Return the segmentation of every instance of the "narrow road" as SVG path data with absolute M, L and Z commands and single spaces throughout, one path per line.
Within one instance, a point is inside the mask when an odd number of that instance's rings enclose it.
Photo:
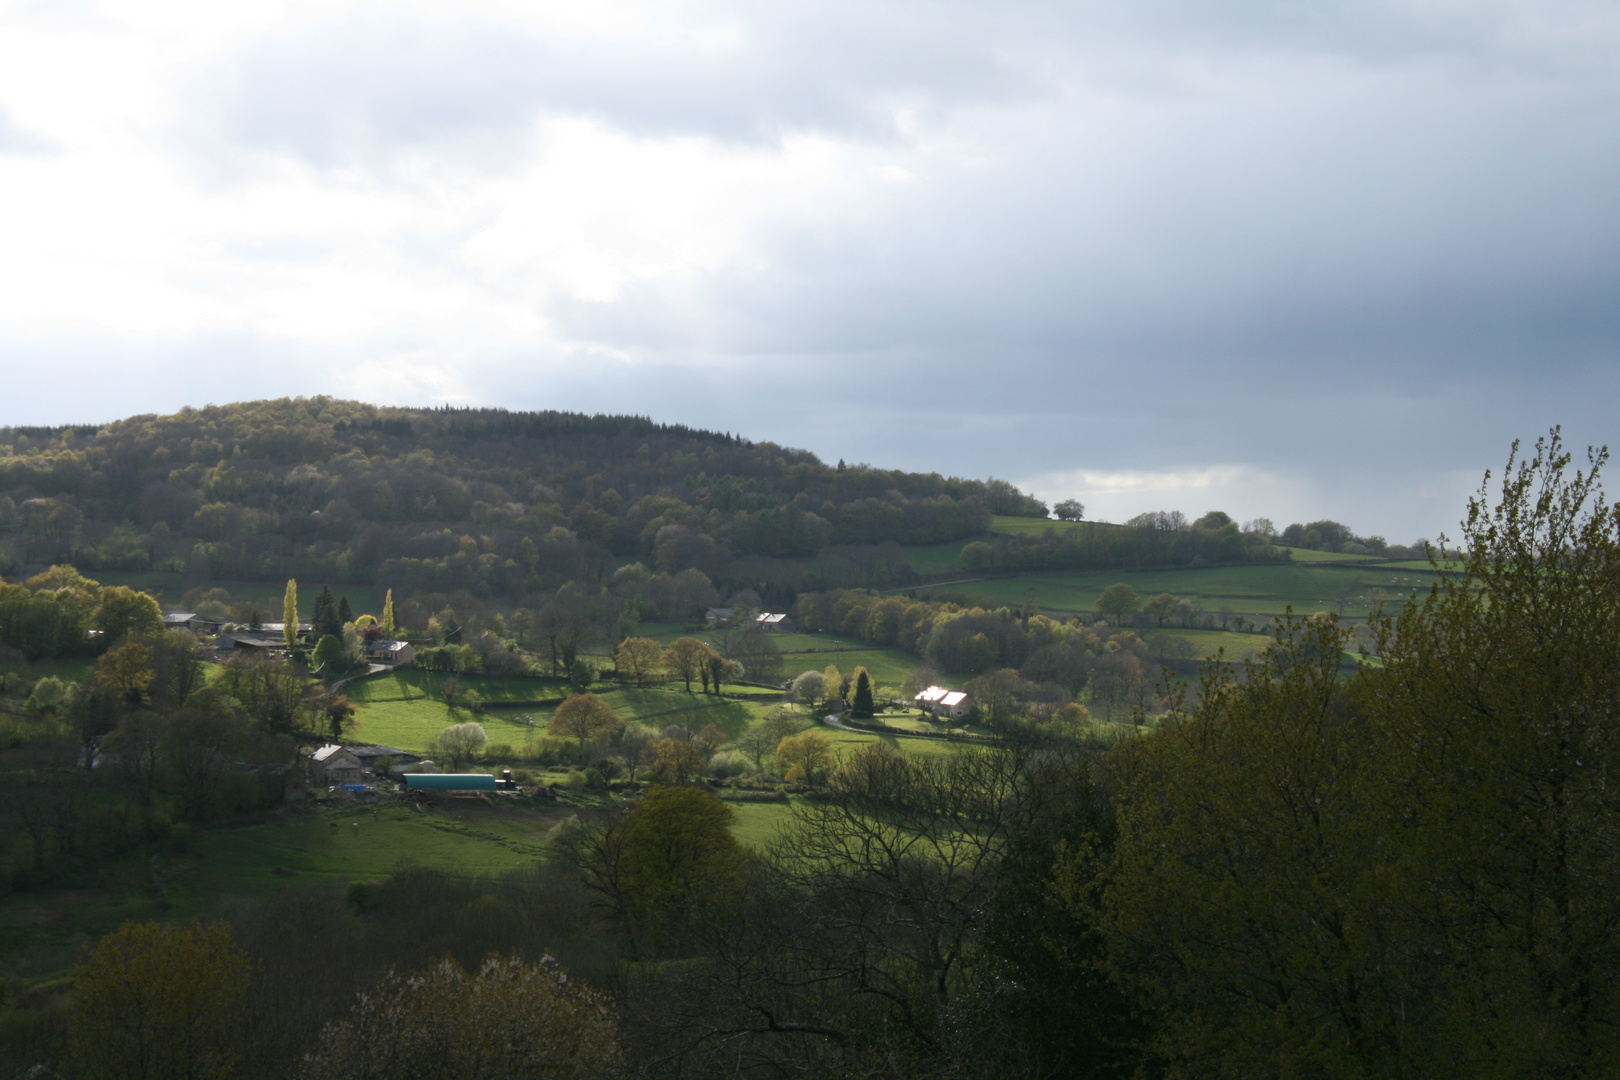
M 388 669 L 390 665 L 378 663 L 373 663 L 368 665 L 367 671 L 350 675 L 336 681 L 328 687 L 328 692 L 335 694 L 347 683 L 366 676 Z

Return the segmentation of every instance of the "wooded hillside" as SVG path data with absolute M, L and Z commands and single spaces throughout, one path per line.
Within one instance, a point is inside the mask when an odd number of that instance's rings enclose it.
M 598 580 L 630 560 L 669 574 L 694 567 L 715 580 L 790 591 L 804 585 L 866 584 L 876 545 L 936 543 L 983 534 L 993 514 L 1045 517 L 1047 507 L 1002 480 L 981 481 L 824 463 L 806 451 L 634 417 L 474 409 L 388 408 L 318 397 L 188 409 L 169 416 L 140 416 L 102 426 L 0 428 L 0 572 L 13 574 L 67 561 L 86 570 L 184 570 L 194 579 L 271 580 L 299 577 L 518 599 L 575 580 Z

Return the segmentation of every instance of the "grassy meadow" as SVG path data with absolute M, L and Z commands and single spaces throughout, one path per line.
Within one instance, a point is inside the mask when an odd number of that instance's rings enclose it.
M 1044 611 L 1068 615 L 1092 612 L 1103 589 L 1119 581 L 1131 585 L 1144 599 L 1163 592 L 1201 602 L 1210 613 L 1228 607 L 1238 614 L 1267 617 L 1283 613 L 1289 607 L 1302 614 L 1334 610 L 1351 617 L 1364 616 L 1368 609 L 1368 589 L 1383 589 L 1387 599 L 1414 589 L 1425 589 L 1435 580 L 1434 572 L 1370 562 L 1355 564 L 1284 564 L 1141 571 L 1102 570 L 1039 572 L 981 578 L 948 588 L 1013 606 L 1031 604 Z M 914 590 L 923 598 L 931 594 L 937 587 L 920 586 Z

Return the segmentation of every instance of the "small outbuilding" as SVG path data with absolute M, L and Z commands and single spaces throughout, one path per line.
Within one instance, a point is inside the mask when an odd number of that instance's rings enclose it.
M 730 607 L 710 607 L 705 614 L 705 622 L 712 627 L 716 627 L 729 625 L 732 618 L 734 609 Z
M 316 784 L 331 786 L 363 783 L 365 778 L 362 763 L 348 748 L 337 744 L 326 744 L 312 753 L 309 762 L 311 777 Z

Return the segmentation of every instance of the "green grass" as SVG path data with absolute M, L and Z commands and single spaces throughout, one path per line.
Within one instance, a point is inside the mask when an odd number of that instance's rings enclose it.
M 567 696 L 568 689 L 558 681 L 533 679 L 499 680 L 462 677 L 461 688 L 476 687 L 486 703 L 483 713 L 446 705 L 439 691 L 445 675 L 406 669 L 353 682 L 344 688 L 357 707 L 356 739 L 427 753 L 442 730 L 449 724 L 476 721 L 484 726 L 492 744 L 506 743 L 521 750 L 533 736 L 545 734 L 555 708 L 551 706 L 519 705 L 514 702 Z M 686 691 L 677 683 L 664 683 L 642 688 L 598 685 L 594 690 L 622 719 L 660 728 L 677 723 L 696 729 L 712 722 L 733 740 L 776 705 L 779 693 L 750 687 L 728 687 L 726 698 Z
M 830 664 L 836 665 L 842 675 L 852 674 L 857 666 L 865 666 L 870 674 L 881 684 L 893 686 L 903 683 L 911 671 L 924 662 L 900 650 L 870 647 L 852 651 L 797 653 L 784 657 L 784 676 L 791 678 L 806 670 L 820 671 Z
M 1172 630 L 1174 636 L 1191 640 L 1195 649 L 1194 656 L 1200 659 L 1213 657 L 1218 651 L 1224 649 L 1224 658 L 1229 661 L 1240 661 L 1244 659 L 1254 659 L 1271 644 L 1272 639 L 1267 635 L 1216 631 Z
M 905 546 L 901 549 L 908 564 L 919 574 L 933 576 L 962 570 L 959 557 L 962 548 L 974 538 L 962 539 L 934 544 Z
M 534 864 L 544 855 L 544 838 L 561 817 L 559 812 L 479 808 L 472 812 L 417 811 L 407 804 L 392 803 L 378 808 L 343 808 L 291 823 L 204 832 L 193 846 L 201 857 L 171 856 L 164 876 L 174 878 L 171 896 L 177 916 L 203 913 L 226 897 L 270 893 L 289 880 L 343 881 L 385 876 L 406 863 L 469 876 L 492 875 Z M 275 866 L 294 872 L 290 877 L 273 873 Z
M 1412 587 L 1426 587 L 1434 576 L 1374 563 L 1313 565 L 1283 564 L 1144 571 L 1117 570 L 1034 572 L 975 580 L 954 590 L 977 594 L 1002 604 L 1019 605 L 1029 601 L 1044 611 L 1066 614 L 1090 614 L 1101 591 L 1117 581 L 1129 584 L 1145 599 L 1162 592 L 1200 601 L 1209 613 L 1228 606 L 1239 614 L 1267 616 L 1281 614 L 1289 605 L 1302 614 L 1335 609 L 1338 597 L 1350 598 L 1342 613 L 1354 616 L 1366 614 L 1366 589 L 1377 587 L 1389 592 Z M 918 588 L 919 595 L 927 596 L 929 589 Z
M 763 850 L 775 836 L 778 830 L 791 819 L 793 807 L 799 800 L 792 796 L 787 802 L 739 802 L 727 803 L 734 811 L 732 830 L 734 836 L 741 842 L 758 850 Z
M 1291 553 L 1292 560 L 1296 562 L 1312 563 L 1317 562 L 1338 562 L 1379 561 L 1380 556 L 1374 555 L 1336 553 L 1329 551 L 1300 548 L 1283 548 Z
M 1 906 L 0 960 L 13 961 L 25 956 L 70 958 L 78 944 L 110 931 L 126 920 L 211 917 L 226 913 L 235 902 L 310 883 L 338 883 L 384 877 L 407 863 L 459 875 L 492 875 L 532 865 L 540 858 L 546 835 L 571 812 L 563 808 L 525 809 L 506 804 L 450 806 L 424 813 L 397 802 L 373 809 L 356 806 L 290 813 L 271 823 L 198 831 L 187 853 L 152 845 L 100 862 L 68 886 L 12 894 Z
M 17 675 L 29 680 L 36 680 L 50 676 L 55 676 L 63 680 L 82 681 L 93 672 L 96 662 L 95 658 L 79 658 L 48 659 L 30 662 L 24 659 L 8 661 L 0 660 L 0 673 Z
M 991 532 L 1012 535 L 1039 535 L 1049 528 L 1060 532 L 1097 525 L 1093 522 L 1066 522 L 1048 518 L 1019 517 L 999 516 L 992 517 Z

